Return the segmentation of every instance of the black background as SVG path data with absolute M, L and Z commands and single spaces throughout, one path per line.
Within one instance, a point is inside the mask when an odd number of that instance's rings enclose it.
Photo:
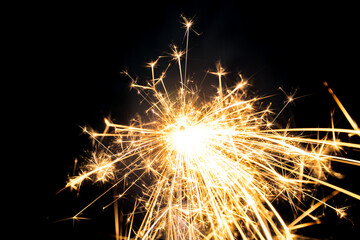
M 132 3 L 103 6 L 95 4 L 43 4 L 23 6 L 23 10 L 10 19 L 17 24 L 12 30 L 14 36 L 14 53 L 17 71 L 25 75 L 17 75 L 14 103 L 21 134 L 17 140 L 16 149 L 21 152 L 18 163 L 26 174 L 21 177 L 21 183 L 14 187 L 18 201 L 16 209 L 21 210 L 16 214 L 14 235 L 18 235 L 21 229 L 29 236 L 47 239 L 111 239 L 114 232 L 112 207 L 103 212 L 101 208 L 106 202 L 96 204 L 82 215 L 93 219 L 77 222 L 74 226 L 72 221 L 57 221 L 73 215 L 107 188 L 97 185 L 84 187 L 79 196 L 68 190 L 56 194 L 66 183 L 68 176 L 72 174 L 74 159 L 91 147 L 90 141 L 82 133 L 81 126 L 90 126 L 98 131 L 103 129 L 103 118 L 110 115 L 114 121 L 126 124 L 136 112 L 141 112 L 146 106 L 139 107 L 136 94 L 129 89 L 129 80 L 119 73 L 126 68 L 134 75 L 142 77 L 150 76 L 150 71 L 144 67 L 146 63 L 170 51 L 169 44 L 174 43 L 181 45 L 184 33 L 180 21 L 180 14 L 195 18 L 194 29 L 202 35 L 190 34 L 189 71 L 195 81 L 202 78 L 206 70 L 214 70 L 216 61 L 220 60 L 232 76 L 227 77 L 227 82 L 230 86 L 237 72 L 241 72 L 246 78 L 251 78 L 252 90 L 259 95 L 278 94 L 276 98 L 271 100 L 275 111 L 280 110 L 286 97 L 277 87 L 282 87 L 288 94 L 297 90 L 297 96 L 307 96 L 299 99 L 284 112 L 284 123 L 291 115 L 293 127 L 330 127 L 330 111 L 335 110 L 334 120 L 338 127 L 351 128 L 323 85 L 324 79 L 328 82 L 354 119 L 360 123 L 358 94 L 359 45 L 357 5 L 331 3 L 323 4 L 266 4 L 260 3 L 246 4 L 242 1 L 232 2 L 186 2 L 180 1 L 157 3 L 139 1 Z M 331 203 L 335 206 L 349 206 L 348 219 L 339 220 L 334 212 L 326 208 L 327 217 L 323 225 L 310 227 L 298 233 L 323 239 L 356 239 L 360 226 L 359 211 L 360 203 L 350 197 L 339 195 Z M 360 194 L 358 167 L 335 164 L 334 168 L 347 176 L 344 180 L 328 179 L 333 183 Z M 348 157 L 360 159 L 358 152 L 350 151 Z M 359 142 L 359 138 L 354 137 L 352 141 Z

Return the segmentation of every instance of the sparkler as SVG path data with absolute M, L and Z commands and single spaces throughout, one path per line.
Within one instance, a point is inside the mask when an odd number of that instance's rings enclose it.
M 184 51 L 173 45 L 170 61 L 163 72 L 159 73 L 155 68 L 164 57 L 160 57 L 155 61 L 147 64 L 151 71 L 151 79 L 142 85 L 126 71 L 122 73 L 131 79 L 131 85 L 149 105 L 146 121 L 139 117 L 133 119 L 130 125 L 115 124 L 109 119 L 105 119 L 105 130 L 101 133 L 83 128 L 99 145 L 99 150 L 92 154 L 89 163 L 78 175 L 71 178 L 65 187 L 79 189 L 82 183 L 87 180 L 104 182 L 114 178 L 115 183 L 96 199 L 75 215 L 72 219 L 79 219 L 81 214 L 98 199 L 122 183 L 126 186 L 113 203 L 125 196 L 135 186 L 141 189 L 141 194 L 135 202 L 134 210 L 127 215 L 128 232 L 121 239 L 275 239 L 295 239 L 294 230 L 321 223 L 321 219 L 312 213 L 319 207 L 325 205 L 336 211 L 342 217 L 346 212 L 330 205 L 326 202 L 340 192 L 360 200 L 360 196 L 326 181 L 327 175 L 342 176 L 331 169 L 331 161 L 360 166 L 360 161 L 336 155 L 343 148 L 360 148 L 360 144 L 340 141 L 337 137 L 341 134 L 360 135 L 359 128 L 336 97 L 332 90 L 328 88 L 354 129 L 322 128 L 282 128 L 277 125 L 269 104 L 264 108 L 263 101 L 269 97 L 248 97 L 248 81 L 238 74 L 238 83 L 232 87 L 225 87 L 223 81 L 227 71 L 219 62 L 216 66 L 216 71 L 208 73 L 217 76 L 218 84 L 217 93 L 214 97 L 201 99 L 196 84 L 191 84 L 187 74 L 187 66 L 189 35 L 192 30 L 193 20 L 182 17 L 185 30 L 186 47 Z M 176 92 L 172 93 L 167 90 L 165 81 L 167 70 L 175 64 L 179 71 L 180 86 Z M 279 203 L 290 205 L 294 213 L 294 221 L 285 220 L 277 208 Z M 312 192 L 319 184 L 334 190 L 331 194 L 319 200 Z M 143 211 L 141 225 L 134 227 L 134 221 L 137 211 Z M 111 145 L 104 145 L 104 137 L 115 139 Z M 306 199 L 313 199 L 316 203 L 310 207 L 306 205 Z M 327 135 L 322 138 L 311 136 L 322 131 Z M 119 227 L 116 227 L 117 239 L 120 239 Z M 289 96 L 287 103 L 294 100 L 294 96 Z

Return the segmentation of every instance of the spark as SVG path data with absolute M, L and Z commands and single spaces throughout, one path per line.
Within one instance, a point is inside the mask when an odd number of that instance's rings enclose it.
M 323 82 L 325 88 L 326 86 L 329 92 L 332 96 L 337 104 L 353 128 L 355 131 L 356 129 L 356 134 L 360 136 L 360 129 L 357 124 L 352 118 L 346 110 L 342 103 L 341 102 L 337 97 L 326 81 Z
M 219 60 L 216 65 L 216 67 L 217 71 L 215 72 L 210 72 L 211 74 L 219 76 L 218 77 L 219 86 L 218 91 L 220 101 L 222 98 L 222 82 L 221 84 L 222 80 L 222 76 L 224 76 L 228 73 L 224 71 L 226 70 L 221 66 L 221 64 Z
M 330 89 L 329 90 L 354 129 L 330 128 L 278 128 L 274 122 L 284 108 L 274 118 L 269 104 L 264 109 L 263 102 L 270 96 L 249 98 L 248 83 L 239 73 L 239 82 L 232 87 L 225 87 L 223 83 L 225 75 L 229 74 L 219 61 L 216 65 L 216 72 L 209 72 L 217 77 L 218 83 L 216 97 L 200 99 L 198 87 L 194 84 L 190 87 L 186 78 L 189 38 L 190 31 L 194 22 L 182 16 L 186 40 L 186 50 L 181 50 L 175 45 L 171 45 L 170 61 L 161 73 L 156 73 L 160 63 L 165 57 L 159 57 L 147 65 L 151 70 L 151 79 L 143 86 L 126 71 L 122 72 L 131 79 L 131 85 L 149 105 L 147 117 L 133 119 L 129 125 L 117 124 L 105 118 L 105 129 L 101 134 L 83 129 L 104 150 L 93 152 L 88 164 L 84 166 L 78 175 L 71 178 L 65 187 L 77 190 L 85 181 L 106 182 L 115 179 L 116 183 L 75 215 L 72 219 L 81 219 L 80 215 L 90 206 L 112 189 L 124 182 L 124 190 L 115 196 L 114 207 L 118 212 L 119 199 L 124 198 L 129 190 L 135 186 L 141 190 L 135 202 L 133 211 L 127 216 L 128 229 L 126 235 L 121 237 L 119 225 L 115 227 L 117 239 L 239 239 L 295 239 L 295 230 L 321 223 L 320 217 L 312 214 L 321 206 L 331 206 L 325 203 L 339 193 L 343 193 L 360 200 L 360 196 L 326 181 L 327 175 L 340 176 L 331 169 L 331 161 L 360 166 L 360 161 L 339 156 L 340 149 L 347 148 L 360 149 L 360 144 L 341 141 L 335 137 L 341 134 L 359 134 L 359 130 L 355 122 L 348 114 Z M 166 72 L 174 62 L 178 66 L 180 87 L 176 93 L 169 93 L 165 85 Z M 295 210 L 293 220 L 284 219 L 278 208 L 278 204 L 288 204 Z M 320 185 L 333 189 L 333 193 L 319 200 L 312 192 Z M 140 226 L 135 226 L 134 219 L 140 210 L 143 212 Z M 333 208 L 341 218 L 346 215 L 345 208 Z M 285 107 L 296 99 L 295 93 L 288 96 Z M 182 58 L 185 53 L 185 74 L 182 73 Z M 105 138 L 115 139 L 108 147 L 104 142 Z M 307 199 L 314 200 L 316 204 L 306 207 Z M 326 132 L 325 138 L 320 138 L 315 133 Z M 151 181 L 143 179 L 145 175 L 150 176 Z M 118 225 L 119 217 L 116 212 L 116 225 Z M 327 134 L 332 134 L 332 139 L 327 139 Z

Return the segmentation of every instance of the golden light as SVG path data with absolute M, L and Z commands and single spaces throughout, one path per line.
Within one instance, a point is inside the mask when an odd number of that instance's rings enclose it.
M 151 79 L 142 85 L 127 72 L 122 72 L 131 79 L 131 85 L 149 105 L 147 118 L 136 117 L 129 125 L 116 124 L 109 119 L 105 119 L 105 130 L 100 133 L 86 131 L 98 144 L 102 151 L 96 151 L 92 156 L 90 163 L 83 168 L 78 175 L 71 178 L 66 186 L 77 190 L 84 181 L 89 180 L 102 182 L 116 179 L 116 183 L 74 216 L 77 219 L 86 209 L 111 190 L 123 183 L 125 187 L 121 194 L 117 194 L 114 201 L 104 207 L 105 208 L 125 196 L 132 187 L 136 186 L 142 190 L 134 201 L 134 210 L 127 215 L 128 230 L 123 234 L 116 228 L 117 239 L 206 239 L 210 240 L 227 239 L 296 239 L 295 230 L 321 223 L 321 216 L 316 216 L 314 211 L 321 206 L 327 206 L 335 210 L 340 217 L 346 216 L 345 209 L 331 206 L 326 202 L 340 192 L 360 200 L 360 195 L 325 181 L 328 175 L 338 177 L 342 175 L 331 170 L 331 162 L 335 161 L 346 164 L 360 165 L 358 160 L 345 158 L 337 154 L 340 149 L 351 148 L 360 149 L 360 144 L 340 141 L 337 137 L 341 134 L 359 135 L 359 130 L 356 124 L 336 98 L 338 104 L 354 129 L 322 128 L 279 128 L 275 121 L 285 107 L 296 99 L 293 94 L 289 96 L 283 109 L 274 117 L 269 104 L 264 103 L 269 97 L 249 97 L 247 92 L 248 84 L 239 73 L 238 83 L 231 87 L 226 87 L 222 82 L 226 74 L 230 75 L 220 63 L 216 63 L 216 72 L 210 72 L 214 77 L 208 81 L 218 80 L 217 94 L 211 98 L 200 99 L 197 84 L 190 85 L 187 74 L 188 40 L 193 21 L 182 16 L 187 38 L 185 51 L 172 44 L 172 53 L 168 56 L 171 60 L 163 71 L 156 73 L 155 68 L 164 57 L 160 57 L 147 65 L 151 70 Z M 167 90 L 165 82 L 167 71 L 174 62 L 179 71 L 179 86 L 177 92 L 171 93 Z M 285 221 L 277 208 L 279 204 L 286 204 L 293 209 L 294 219 Z M 312 191 L 321 185 L 334 190 L 331 194 L 320 199 Z M 139 216 L 138 212 L 143 212 L 140 226 L 133 226 L 134 218 Z M 116 138 L 108 147 L 102 141 L 105 137 Z M 307 206 L 305 199 L 310 199 L 317 203 Z M 328 133 L 322 138 L 317 137 L 319 132 Z M 151 181 L 144 181 L 145 174 L 150 175 Z M 180 64 L 185 54 L 185 65 Z M 115 210 L 117 217 L 119 212 Z
M 204 152 L 207 147 L 207 141 L 209 141 L 209 131 L 205 128 L 197 126 L 182 126 L 176 131 L 174 131 L 170 137 L 170 144 L 173 145 L 176 151 L 185 156 L 190 157 L 196 154 L 200 154 L 200 155 Z

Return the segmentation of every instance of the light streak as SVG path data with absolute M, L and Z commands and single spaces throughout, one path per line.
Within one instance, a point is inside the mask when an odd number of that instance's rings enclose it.
M 360 130 L 357 124 L 352 118 L 346 110 L 342 103 L 341 102 L 337 97 L 326 81 L 324 81 L 324 84 L 327 88 L 329 92 L 333 97 L 335 101 L 338 105 L 341 110 L 351 125 L 356 132 L 356 134 L 360 136 Z
M 120 236 L 120 227 L 116 227 L 116 239 L 239 239 L 294 239 L 293 230 L 321 223 L 319 218 L 311 214 L 322 205 L 330 206 L 325 202 L 340 192 L 360 200 L 360 195 L 326 182 L 326 177 L 330 175 L 339 176 L 331 168 L 332 161 L 359 166 L 360 161 L 335 155 L 342 148 L 360 148 L 360 144 L 341 141 L 335 137 L 340 134 L 359 135 L 359 128 L 330 89 L 329 91 L 354 129 L 333 128 L 276 128 L 274 122 L 280 113 L 274 119 L 269 106 L 264 108 L 262 104 L 267 97 L 248 97 L 246 80 L 241 77 L 239 83 L 229 88 L 222 83 L 227 72 L 220 62 L 216 63 L 216 72 L 209 72 L 217 77 L 218 84 L 216 97 L 200 99 L 196 85 L 189 85 L 187 77 L 187 67 L 189 37 L 193 21 L 182 16 L 187 48 L 182 50 L 172 44 L 171 60 L 161 74 L 154 70 L 163 56 L 147 65 L 151 70 L 151 80 L 142 85 L 127 72 L 122 72 L 131 79 L 131 85 L 149 105 L 147 112 L 149 116 L 145 122 L 141 118 L 134 119 L 130 125 L 116 124 L 105 118 L 105 131 L 101 133 L 94 132 L 84 129 L 103 149 L 92 154 L 91 162 L 83 168 L 79 174 L 71 178 L 65 187 L 78 189 L 83 182 L 88 180 L 105 182 L 116 178 L 116 183 L 76 214 L 73 218 L 79 219 L 81 214 L 101 197 L 122 183 L 126 186 L 120 195 L 116 196 L 114 202 L 116 211 L 118 211 L 118 200 L 124 197 L 132 187 L 136 186 L 143 190 L 135 202 L 134 209 L 127 217 L 128 229 L 125 236 Z M 174 93 L 169 93 L 165 85 L 166 72 L 175 61 L 179 71 L 180 88 Z M 287 222 L 277 208 L 279 203 L 289 205 L 296 210 L 292 222 Z M 320 200 L 311 193 L 319 184 L 334 190 L 330 195 Z M 141 226 L 134 227 L 135 212 L 140 209 L 144 210 Z M 111 146 L 107 146 L 102 142 L 105 137 L 116 139 Z M 312 199 L 316 201 L 315 205 L 306 207 L 305 199 Z M 311 137 L 314 133 L 325 132 L 325 138 Z M 150 175 L 151 181 L 144 182 L 144 175 Z M 182 61 L 185 53 L 184 75 L 182 69 Z M 296 98 L 289 96 L 286 105 Z M 342 214 L 342 209 L 331 207 Z M 327 137 L 331 132 L 333 140 Z M 309 136 L 301 136 L 305 131 Z M 117 222 L 119 217 L 117 212 L 115 216 Z M 307 217 L 312 221 L 304 222 Z

